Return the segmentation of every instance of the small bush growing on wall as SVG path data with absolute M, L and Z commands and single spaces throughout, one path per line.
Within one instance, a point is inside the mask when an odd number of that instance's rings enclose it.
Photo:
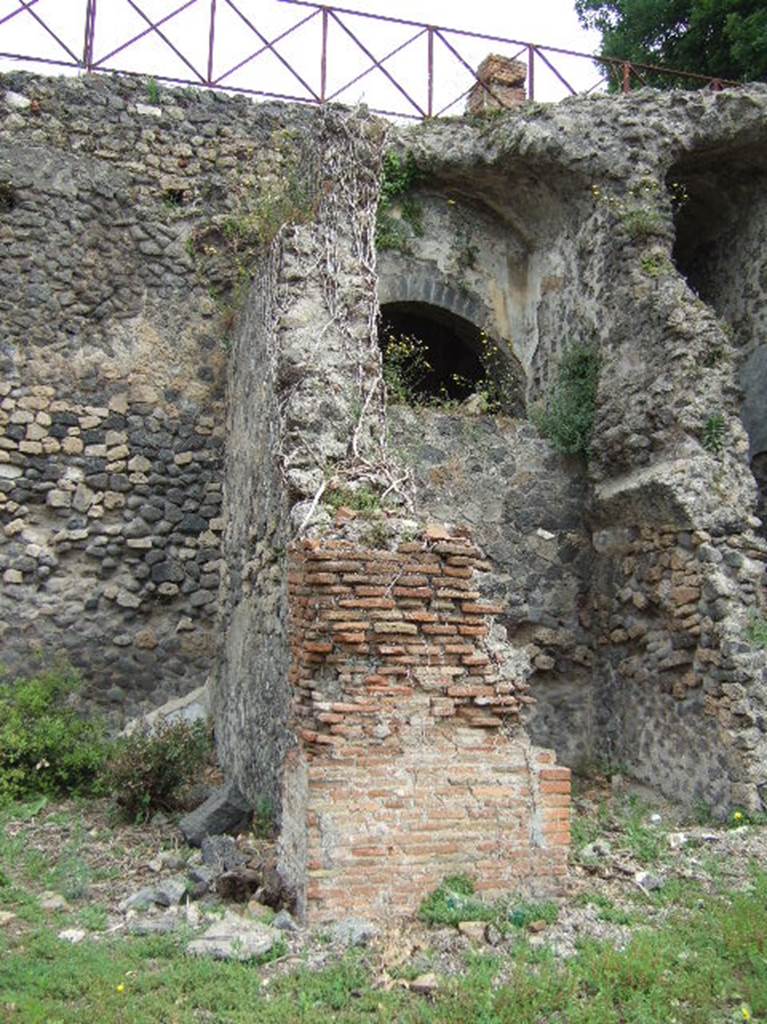
M 54 796 L 94 791 L 103 764 L 106 748 L 103 728 L 99 722 L 81 717 L 67 702 L 80 686 L 79 677 L 70 669 L 60 669 L 21 679 L 0 681 L 0 803 L 39 794 Z
M 557 370 L 557 379 L 545 406 L 533 414 L 533 420 L 542 434 L 550 440 L 555 449 L 563 453 L 588 457 L 595 416 L 597 390 L 600 366 L 599 356 L 595 345 L 576 343 L 563 350 Z

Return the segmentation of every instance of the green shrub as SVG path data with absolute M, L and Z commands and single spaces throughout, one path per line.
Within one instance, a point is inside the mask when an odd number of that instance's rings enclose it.
M 119 738 L 115 743 L 104 772 L 105 782 L 118 805 L 127 818 L 138 822 L 145 821 L 157 810 L 171 810 L 176 806 L 181 790 L 205 764 L 211 747 L 209 731 L 206 725 L 200 722 L 192 724 L 182 721 L 137 730 L 129 736 Z
M 104 729 L 98 721 L 83 718 L 66 702 L 80 687 L 80 679 L 73 671 L 58 669 L 29 678 L 0 680 L 0 803 L 16 800 L 36 794 L 61 795 L 94 791 L 105 756 Z
M 533 413 L 533 420 L 542 434 L 550 440 L 555 449 L 565 454 L 574 454 L 588 457 L 595 416 L 597 390 L 600 367 L 599 356 L 595 346 L 576 342 L 563 351 L 558 366 L 556 382 L 544 408 Z
M 391 333 L 382 338 L 383 350 L 382 371 L 388 399 L 392 402 L 413 405 L 429 404 L 429 397 L 425 390 L 425 383 L 432 369 L 428 359 L 428 347 L 423 340 L 414 335 L 396 335 Z

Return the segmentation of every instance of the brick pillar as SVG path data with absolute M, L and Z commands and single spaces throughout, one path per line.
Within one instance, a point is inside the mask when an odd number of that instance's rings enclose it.
M 285 766 L 279 866 L 298 894 L 299 909 L 315 922 L 352 914 L 375 916 L 413 914 L 422 898 L 447 875 L 467 872 L 480 890 L 494 896 L 521 889 L 539 893 L 556 891 L 565 873 L 569 831 L 570 770 L 555 766 L 553 753 L 532 747 L 519 723 L 520 710 L 530 699 L 524 678 L 507 678 L 490 634 L 493 619 L 502 609 L 481 602 L 475 575 L 488 568 L 477 549 L 464 540 L 402 544 L 397 551 L 372 550 L 339 541 L 305 541 L 291 553 L 290 597 L 292 648 L 293 726 L 297 743 Z

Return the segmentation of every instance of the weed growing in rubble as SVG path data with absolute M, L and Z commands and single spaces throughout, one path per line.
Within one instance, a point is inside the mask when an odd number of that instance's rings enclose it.
M 172 809 L 182 788 L 206 762 L 210 751 L 210 734 L 206 724 L 178 721 L 151 728 L 138 729 L 130 735 L 116 741 L 105 770 L 106 779 L 118 805 L 128 819 L 138 822 L 147 821 L 155 811 Z
M 674 266 L 665 254 L 655 253 L 645 257 L 641 261 L 641 267 L 643 272 L 651 277 L 659 277 L 672 271 Z
M 462 922 L 485 922 L 494 924 L 502 934 L 514 928 L 525 929 L 532 921 L 543 921 L 550 924 L 556 921 L 558 914 L 557 906 L 551 902 L 538 902 L 522 901 L 509 898 L 489 902 L 476 895 L 474 883 L 466 874 L 447 877 L 442 884 L 423 900 L 418 911 L 419 919 L 432 926 L 456 925 Z

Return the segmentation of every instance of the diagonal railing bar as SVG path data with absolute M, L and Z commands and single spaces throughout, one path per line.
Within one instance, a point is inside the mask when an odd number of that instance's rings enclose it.
M 169 15 L 157 23 L 153 23 L 147 14 L 132 0 L 125 0 L 129 5 L 149 26 L 149 30 L 143 34 L 155 33 L 192 72 L 196 77 L 198 81 L 192 84 L 206 84 L 204 76 L 198 70 L 164 33 L 160 30 L 159 25 L 163 24 L 197 2 L 199 0 L 189 0 Z M 103 66 L 106 57 L 94 62 L 94 69 Z M 130 44 L 126 44 L 114 52 L 119 52 Z M 104 70 L 113 70 L 108 68 Z
M 232 0 L 224 0 L 264 44 L 261 48 L 217 78 L 213 84 L 220 84 L 223 80 L 266 51 L 271 51 L 274 55 L 311 95 L 316 102 L 321 102 L 320 96 L 275 48 L 274 44 L 280 41 L 317 16 L 319 12 L 318 10 L 295 24 L 270 41 L 261 33 L 239 9 Z
M 53 30 L 32 8 L 38 0 L 16 0 L 21 5 L 20 8 L 2 20 L 1 24 L 20 13 L 26 12 L 42 27 L 45 32 L 53 38 L 56 42 L 72 59 L 75 63 L 80 64 L 80 57 L 73 52 L 59 37 Z
M 421 117 L 425 117 L 426 113 L 421 107 L 397 81 L 393 77 L 386 68 L 382 67 L 380 62 L 375 57 L 346 25 L 341 21 L 336 12 L 338 9 L 330 9 L 330 14 L 333 19 L 349 36 L 366 55 L 378 69 L 418 112 Z
M 365 77 L 376 69 L 376 65 L 372 65 L 339 88 L 327 97 L 328 102 L 333 99 Z M 379 60 L 381 65 L 411 44 L 426 34 L 428 30 L 425 28 L 392 50 Z
M 28 0 L 28 3 L 19 7 L 0 19 L 0 26 L 16 17 L 21 13 L 24 13 L 25 10 L 29 11 L 30 8 L 40 0 Z M 16 1 L 21 4 L 21 0 Z
M 583 91 L 583 95 L 589 95 L 596 89 L 601 85 L 609 83 L 609 78 L 603 75 L 591 86 L 587 89 Z
M 93 65 L 94 68 L 105 62 L 132 45 L 149 35 L 156 29 L 164 24 L 180 13 L 199 2 L 199 0 L 187 0 L 184 3 L 155 23 L 150 23 L 149 27 L 145 29 L 107 54 L 95 61 Z M 140 12 L 147 22 L 149 19 Z
M 470 94 L 476 83 L 472 83 L 466 90 L 453 99 L 439 110 L 433 116 L 438 118 L 442 116 L 454 106 Z
M 569 90 L 571 95 L 576 95 L 576 91 L 553 64 L 544 54 L 539 47 L 533 46 L 533 51 L 549 68 L 563 85 Z
M 436 29 L 435 34 L 467 70 L 476 82 L 481 85 L 485 92 L 489 94 L 502 108 L 504 105 L 503 101 L 493 91 L 487 84 L 481 81 L 476 72 L 444 36 L 442 29 Z M 455 100 L 449 105 L 451 106 L 458 100 Z

